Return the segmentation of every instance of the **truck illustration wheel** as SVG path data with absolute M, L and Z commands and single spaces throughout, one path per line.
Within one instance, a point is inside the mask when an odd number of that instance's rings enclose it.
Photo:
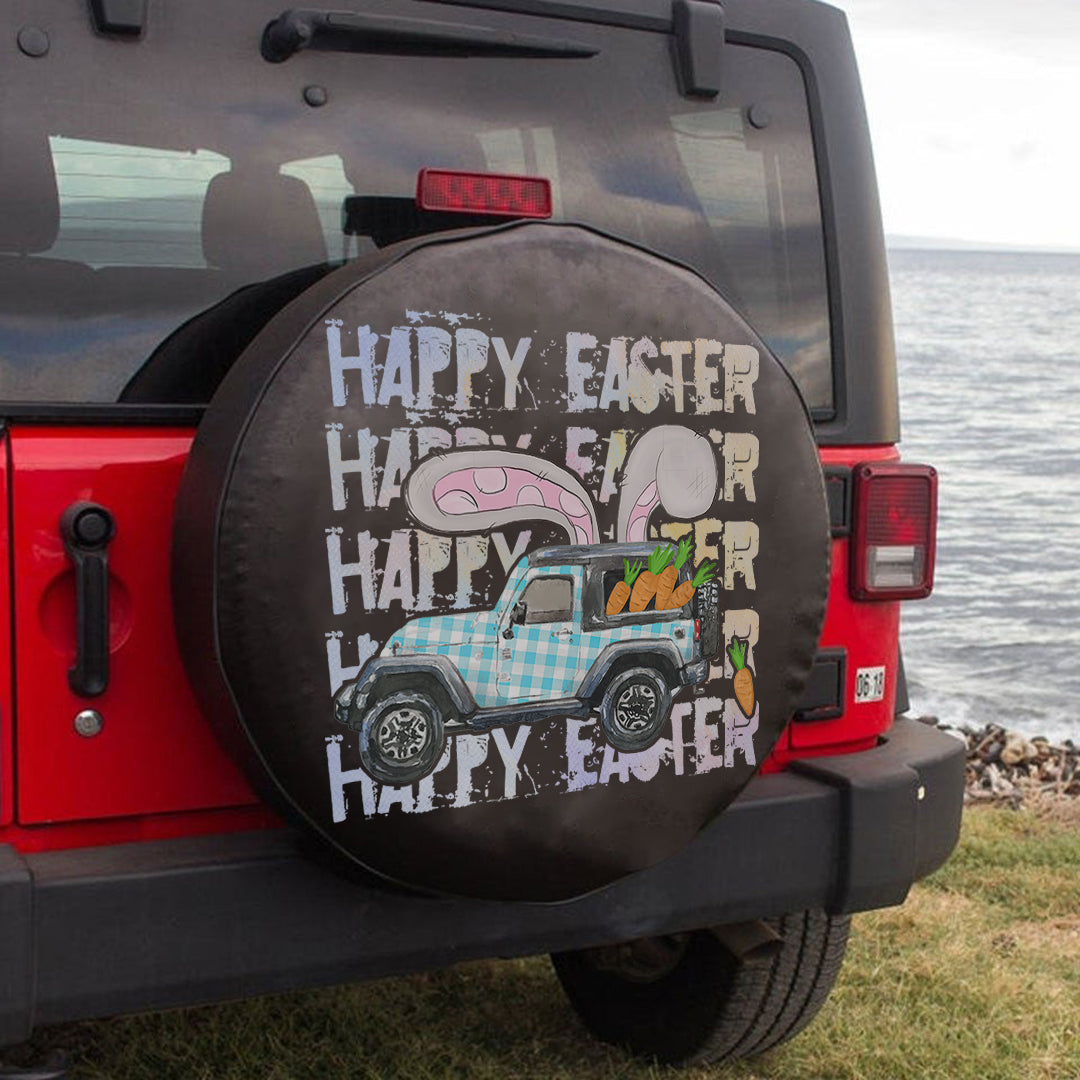
M 613 678 L 604 693 L 600 707 L 600 719 L 606 740 L 618 750 L 626 752 L 640 751 L 652 745 L 669 715 L 671 706 L 671 693 L 663 676 L 654 669 L 641 667 L 624 671 Z
M 411 692 L 398 692 L 378 701 L 363 718 L 360 729 L 360 757 L 365 770 L 373 777 L 382 782 L 397 785 L 411 784 L 429 774 L 439 760 L 445 741 L 443 718 L 436 703 L 427 695 Z

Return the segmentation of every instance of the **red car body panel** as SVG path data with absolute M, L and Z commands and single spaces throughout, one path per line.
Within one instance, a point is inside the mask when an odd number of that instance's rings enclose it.
M 819 646 L 822 650 L 841 648 L 846 650 L 844 712 L 841 717 L 789 725 L 790 748 L 794 756 L 803 756 L 802 750 L 848 743 L 872 746 L 892 722 L 895 711 L 900 602 L 856 602 L 849 593 L 850 543 L 848 537 L 834 537 L 828 604 Z M 850 466 L 866 461 L 883 462 L 900 460 L 895 447 L 851 448 L 828 447 L 819 452 L 823 466 Z M 884 666 L 886 670 L 884 698 L 877 702 L 855 704 L 854 680 L 858 668 Z
M 9 441 L 5 433 L 0 433 L 3 455 L 0 459 L 0 504 L 5 510 L 0 519 L 0 828 L 9 824 L 14 818 L 14 728 L 12 652 L 12 636 L 11 573 L 9 480 L 10 468 Z
M 16 729 L 17 819 L 22 825 L 164 813 L 250 803 L 253 797 L 244 778 L 220 749 L 200 713 L 182 665 L 173 629 L 169 570 L 173 501 L 193 432 L 184 429 L 31 428 L 11 432 L 13 544 L 16 562 L 14 606 L 18 637 L 15 680 L 19 711 Z M 118 527 L 109 548 L 111 677 L 106 692 L 93 700 L 76 696 L 68 686 L 67 673 L 75 658 L 75 577 L 57 528 L 62 511 L 76 500 L 93 500 L 112 510 Z M 72 723 L 77 712 L 93 707 L 105 718 L 101 734 L 90 738 L 79 736 Z
M 8 432 L 10 475 L 0 475 L 11 528 L 0 530 L 0 559 L 14 571 L 0 576 L 0 604 L 13 613 L 19 641 L 11 672 L 11 620 L 0 620 L 0 662 L 10 665 L 0 688 L 0 841 L 24 851 L 58 849 L 276 826 L 280 821 L 256 799 L 245 779 L 220 747 L 199 710 L 180 657 L 172 627 L 170 552 L 174 498 L 193 433 L 191 428 L 17 426 Z M 795 757 L 862 751 L 874 745 L 892 721 L 896 693 L 899 603 L 857 603 L 848 594 L 848 538 L 834 539 L 830 594 L 820 647 L 846 649 L 845 712 L 835 719 L 792 723 L 761 767 L 763 772 L 781 771 Z M 111 678 L 106 692 L 96 699 L 79 698 L 68 687 L 67 672 L 74 659 L 74 575 L 57 528 L 62 511 L 76 500 L 93 500 L 112 510 L 118 529 L 109 549 L 111 644 Z M 893 446 L 821 448 L 823 466 L 850 466 L 862 461 L 897 461 Z M 883 701 L 854 705 L 854 679 L 857 668 L 882 665 L 887 675 Z M 105 719 L 101 734 L 87 739 L 75 732 L 74 716 L 84 708 L 96 708 Z M 13 725 L 12 695 L 19 709 Z

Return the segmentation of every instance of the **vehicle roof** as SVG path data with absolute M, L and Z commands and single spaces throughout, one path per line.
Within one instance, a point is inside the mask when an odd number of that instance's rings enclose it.
M 547 546 L 528 554 L 528 565 L 532 567 L 558 564 L 591 563 L 600 559 L 639 558 L 647 558 L 655 549 L 660 541 L 645 542 Z

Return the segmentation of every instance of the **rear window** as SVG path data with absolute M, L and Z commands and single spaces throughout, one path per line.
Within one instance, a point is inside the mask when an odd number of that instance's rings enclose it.
M 625 575 L 624 570 L 611 570 L 604 572 L 602 579 L 602 589 L 605 600 L 610 598 L 617 585 L 625 581 Z M 609 615 L 605 612 L 605 617 L 617 621 L 623 620 L 631 614 L 628 601 L 624 601 L 624 605 L 619 611 Z M 677 582 L 682 583 L 690 579 L 689 569 L 683 566 L 678 573 Z M 650 613 L 657 610 L 651 597 L 643 610 Z M 671 609 L 671 613 L 667 617 L 673 618 L 676 613 L 685 614 L 686 605 L 678 609 Z M 645 560 L 638 560 L 641 565 L 644 570 Z
M 715 102 L 684 98 L 676 89 L 669 38 L 662 34 L 508 15 L 439 9 L 438 18 L 571 36 L 600 49 L 592 58 L 402 56 L 310 50 L 273 65 L 259 55 L 260 29 L 280 13 L 281 3 L 216 5 L 209 23 L 199 4 L 174 4 L 143 41 L 118 43 L 97 38 L 67 4 L 57 2 L 53 22 L 69 24 L 47 57 L 3 65 L 0 171 L 0 398 L 9 402 L 174 404 L 205 402 L 230 363 L 267 318 L 328 269 L 397 238 L 392 225 L 359 227 L 347 208 L 374 199 L 376 209 L 411 197 L 421 167 L 543 175 L 552 181 L 555 220 L 581 221 L 678 259 L 704 275 L 740 310 L 791 371 L 812 409 L 831 411 L 833 396 L 823 235 L 804 84 L 796 62 L 776 51 L 729 45 L 724 52 L 725 93 Z M 305 103 L 307 87 L 319 87 L 327 102 L 319 108 Z

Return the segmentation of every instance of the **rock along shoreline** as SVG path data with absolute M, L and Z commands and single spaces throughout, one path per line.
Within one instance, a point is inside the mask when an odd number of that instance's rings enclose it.
M 950 726 L 931 716 L 920 716 L 917 720 L 933 725 L 966 743 L 966 781 L 965 802 L 1001 802 L 1019 808 L 1027 800 L 1068 797 L 1080 798 L 1080 748 L 1069 738 L 1057 745 L 1042 737 L 1029 737 L 996 724 L 988 724 L 980 728 Z

